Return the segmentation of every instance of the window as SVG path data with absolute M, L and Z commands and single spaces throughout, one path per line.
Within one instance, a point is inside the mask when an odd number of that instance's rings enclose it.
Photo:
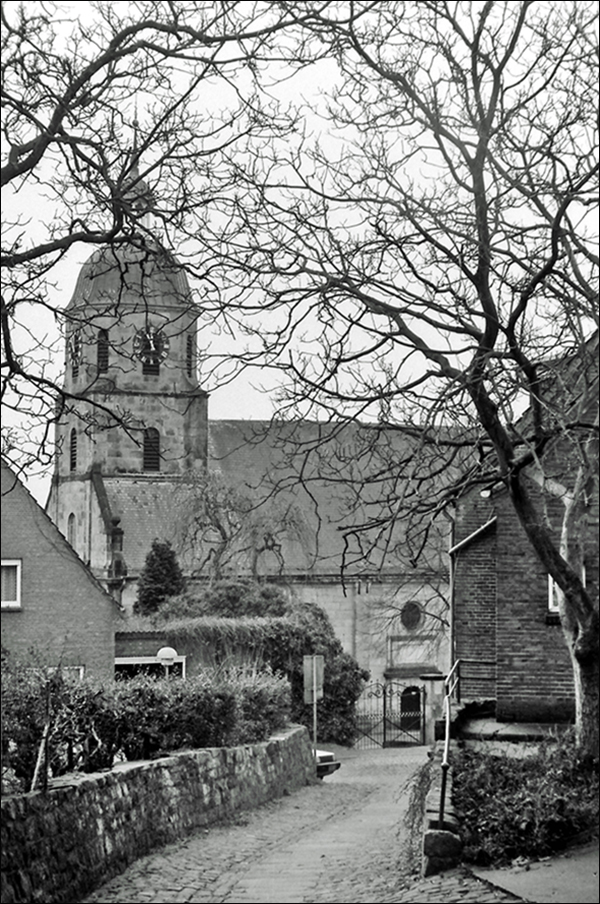
M 78 439 L 76 430 L 73 428 L 70 433 L 69 446 L 69 468 L 71 472 L 75 471 L 77 469 Z
M 108 370 L 109 362 L 109 352 L 108 331 L 105 329 L 100 329 L 98 333 L 97 342 L 97 364 L 98 372 L 105 372 Z
M 408 601 L 403 607 L 401 611 L 400 617 L 402 625 L 408 630 L 414 630 L 418 627 L 422 620 L 422 614 L 421 607 L 413 601 Z
M 157 429 L 153 428 L 148 428 L 144 431 L 143 444 L 143 471 L 156 471 L 160 470 L 160 435 Z
M 1 562 L 1 604 L 2 608 L 21 608 L 21 560 L 13 559 L 8 559 Z
M 193 377 L 194 357 L 194 339 L 192 335 L 188 334 L 186 337 L 186 369 L 188 377 Z
M 70 435 L 69 458 L 69 466 L 71 472 L 75 471 L 77 467 L 77 445 L 78 441 L 76 429 L 72 429 Z
M 552 577 L 548 574 L 548 597 L 546 623 L 551 624 L 556 624 L 560 622 L 559 599 L 559 592 L 556 583 Z M 586 583 L 586 572 L 585 565 L 582 565 L 581 572 L 581 577 L 584 587 Z
M 59 674 L 68 682 L 72 684 L 76 683 L 84 678 L 85 674 L 85 665 L 65 665 L 61 663 L 59 666 L 42 668 L 40 667 L 26 667 L 26 672 L 36 676 L 51 678 Z
M 69 353 L 71 364 L 71 374 L 73 381 L 77 380 L 79 373 L 81 357 L 81 339 L 78 331 L 73 331 L 68 343 L 69 349 Z
M 548 614 L 559 616 L 559 599 L 556 585 L 554 579 L 548 574 Z
M 115 662 L 115 680 L 126 680 L 141 674 L 156 677 L 166 677 L 166 670 L 156 656 L 136 656 L 132 657 L 116 657 Z M 172 665 L 168 669 L 168 678 L 186 678 L 186 656 L 176 656 Z
M 74 513 L 70 513 L 68 517 L 67 526 L 67 540 L 74 549 L 76 546 L 76 519 Z

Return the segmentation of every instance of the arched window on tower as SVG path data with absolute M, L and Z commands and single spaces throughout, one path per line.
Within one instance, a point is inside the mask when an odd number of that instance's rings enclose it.
M 189 333 L 186 337 L 186 371 L 189 378 L 193 377 L 194 359 L 194 337 Z
M 109 362 L 109 349 L 108 330 L 104 329 L 100 329 L 98 332 L 97 341 L 97 366 L 98 372 L 105 372 L 108 370 Z
M 74 513 L 70 513 L 68 517 L 67 526 L 67 539 L 71 546 L 75 549 L 77 540 L 76 533 L 76 519 Z
M 143 443 L 143 471 L 156 471 L 160 470 L 160 435 L 158 430 L 154 428 L 148 428 L 144 430 Z
M 77 469 L 77 449 L 78 439 L 76 430 L 73 428 L 70 433 L 69 456 L 69 466 L 71 473 Z
M 68 347 L 71 370 L 71 376 L 74 381 L 78 378 L 80 370 L 81 352 L 81 340 L 79 332 L 80 331 L 74 330 L 68 340 Z

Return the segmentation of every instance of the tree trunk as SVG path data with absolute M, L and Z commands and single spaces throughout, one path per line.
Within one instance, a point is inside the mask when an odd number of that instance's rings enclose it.
M 599 754 L 599 690 L 598 686 L 600 645 L 598 634 L 598 610 L 578 573 L 561 555 L 559 549 L 543 519 L 536 511 L 529 494 L 524 487 L 522 478 L 515 476 L 509 483 L 510 494 L 517 516 L 541 562 L 556 582 L 559 592 L 559 603 L 562 627 L 572 660 L 576 709 L 576 736 L 578 745 L 587 753 L 597 758 Z
M 541 563 L 555 582 L 559 591 L 561 622 L 572 660 L 576 705 L 576 736 L 579 746 L 594 757 L 598 757 L 598 669 L 599 649 L 597 600 L 592 599 L 579 573 L 563 555 L 568 549 L 569 522 L 577 515 L 582 515 L 577 507 L 582 498 L 584 483 L 578 479 L 576 497 L 567 508 L 561 536 L 557 541 L 542 512 L 537 509 L 525 484 L 526 478 L 522 470 L 514 468 L 515 450 L 511 439 L 499 418 L 497 408 L 488 395 L 483 381 L 475 368 L 468 388 L 479 415 L 481 423 L 493 443 L 500 471 L 505 481 L 515 513 Z
M 598 682 L 599 677 L 598 658 L 598 644 L 596 639 L 596 652 L 594 656 L 588 657 L 582 662 L 577 655 L 577 642 L 571 638 L 569 645 L 573 667 L 573 675 L 575 686 L 575 731 L 577 743 L 581 750 L 597 759 L 600 755 L 600 745 L 598 719 L 598 699 L 599 695 Z

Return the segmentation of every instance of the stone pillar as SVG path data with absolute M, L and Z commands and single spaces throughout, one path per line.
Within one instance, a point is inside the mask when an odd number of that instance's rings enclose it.
M 423 683 L 425 691 L 425 704 L 424 709 L 425 731 L 425 744 L 429 745 L 433 745 L 436 739 L 436 723 L 443 719 L 444 681 L 445 676 L 440 673 L 421 674 L 420 679 Z

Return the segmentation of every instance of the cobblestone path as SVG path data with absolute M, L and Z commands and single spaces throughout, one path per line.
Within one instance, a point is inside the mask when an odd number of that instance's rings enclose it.
M 340 770 L 322 782 L 243 814 L 226 826 L 213 827 L 138 860 L 123 873 L 97 890 L 80 904 L 225 904 L 325 904 L 409 902 L 440 904 L 463 901 L 484 904 L 503 904 L 520 900 L 460 871 L 415 882 L 415 852 L 419 845 L 411 844 L 404 822 L 411 778 L 426 759 L 426 747 L 367 751 L 335 749 L 343 763 Z

